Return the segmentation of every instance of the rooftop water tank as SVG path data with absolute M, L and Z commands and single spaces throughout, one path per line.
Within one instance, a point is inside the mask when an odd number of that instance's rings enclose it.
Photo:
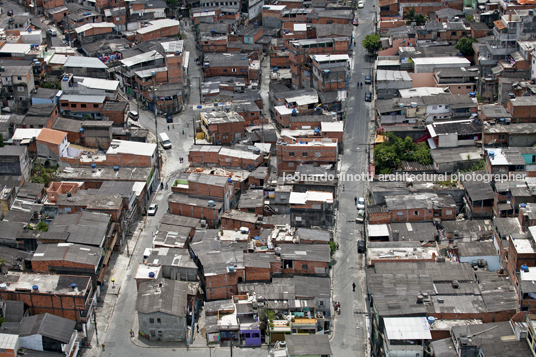
M 119 171 L 119 166 L 114 166 L 114 171 Z
M 80 128 L 80 133 L 84 133 L 84 128 Z
M 229 272 L 234 272 L 234 266 L 229 266 L 228 268 Z
M 7 284 L 5 283 L 1 283 L 0 285 L 0 289 L 6 289 L 7 288 Z
M 430 325 L 432 325 L 435 321 L 435 317 L 431 316 L 430 316 L 427 318 Z
M 521 271 L 526 272 L 530 271 L 529 270 L 527 265 L 521 265 Z
M 92 169 L 94 169 L 98 166 L 94 163 L 92 163 L 91 166 Z
M 150 278 L 154 278 L 155 277 L 155 273 L 153 272 L 149 272 L 149 276 Z
M 76 287 L 77 286 L 76 283 L 72 283 L 71 286 L 72 289 L 74 290 Z
M 255 236 L 254 239 L 254 240 L 258 240 L 261 238 L 259 236 Z
M 32 288 L 34 291 L 38 291 L 39 287 L 38 289 L 38 285 L 33 285 Z
M 522 208 L 526 208 L 527 204 L 526 206 L 526 203 L 521 203 L 520 206 Z
M 211 207 L 215 206 L 214 205 L 214 201 L 213 200 L 209 200 L 208 202 L 208 206 Z

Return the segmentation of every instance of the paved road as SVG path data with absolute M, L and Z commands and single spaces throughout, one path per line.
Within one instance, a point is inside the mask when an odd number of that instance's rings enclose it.
M 355 219 L 357 211 L 353 197 L 365 196 L 367 185 L 364 181 L 340 182 L 339 195 L 339 209 L 337 225 L 336 240 L 341 248 L 336 252 L 333 276 L 333 282 L 334 300 L 341 303 L 341 315 L 336 316 L 334 324 L 334 335 L 331 341 L 332 352 L 336 356 L 348 356 L 357 357 L 369 355 L 368 332 L 366 315 L 359 313 L 365 311 L 365 286 L 364 255 L 357 253 L 357 241 L 360 237 L 363 225 L 355 223 Z M 359 25 L 353 32 L 357 43 L 354 50 L 351 79 L 349 86 L 344 141 L 344 154 L 342 158 L 341 175 L 360 175 L 367 172 L 368 158 L 367 152 L 369 135 L 369 126 L 372 110 L 372 104 L 364 102 L 364 94 L 370 87 L 357 88 L 357 82 L 364 82 L 364 76 L 371 73 L 373 63 L 369 61 L 366 53 L 361 44 L 363 37 L 374 31 L 374 15 L 372 5 L 378 2 L 369 0 L 365 4 L 365 8 L 358 11 Z M 357 285 L 356 292 L 351 291 L 353 281 Z M 345 187 L 344 193 L 342 189 L 343 183 Z
M 27 12 L 21 5 L 12 1 L 5 0 L 0 8 L 2 9 L 2 13 L 0 16 L 0 28 L 6 28 L 8 24 L 9 18 L 7 15 L 8 10 L 13 10 L 14 16 Z M 45 24 L 41 20 L 45 18 L 42 16 L 38 17 L 32 14 L 30 14 L 31 21 L 33 25 L 46 31 L 47 28 L 56 28 Z M 58 31 L 58 36 L 52 38 L 52 45 L 55 47 L 63 47 L 67 45 L 62 41 L 61 37 Z M 43 31 L 43 37 L 45 34 Z

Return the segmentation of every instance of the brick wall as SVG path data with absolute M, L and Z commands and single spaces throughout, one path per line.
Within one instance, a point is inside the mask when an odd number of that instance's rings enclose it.
M 208 300 L 230 299 L 234 295 L 238 293 L 237 285 L 239 280 L 244 281 L 245 277 L 245 273 L 244 269 L 235 269 L 235 271 L 224 274 L 208 276 L 205 276 L 206 292 L 207 301 Z
M 217 209 L 206 207 L 197 206 L 186 203 L 168 202 L 169 209 L 169 213 L 172 214 L 208 220 L 207 221 L 209 228 L 217 228 L 220 217 L 220 214 Z
M 329 265 L 327 262 L 300 261 L 296 260 L 297 261 L 293 261 L 293 265 L 292 268 L 286 268 L 285 266 L 283 273 L 286 274 L 312 274 L 316 275 L 315 268 L 324 268 L 328 269 Z
M 269 268 L 247 267 L 245 267 L 245 281 L 270 281 L 271 277 L 271 269 Z

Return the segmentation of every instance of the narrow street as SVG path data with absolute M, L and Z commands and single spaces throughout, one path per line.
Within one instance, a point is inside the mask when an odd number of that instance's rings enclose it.
M 340 174 L 339 195 L 339 206 L 335 241 L 341 246 L 334 256 L 333 287 L 333 300 L 341 303 L 341 314 L 335 316 L 333 336 L 331 340 L 331 348 L 334 356 L 369 356 L 368 329 L 370 325 L 367 321 L 365 298 L 366 294 L 365 283 L 365 254 L 357 254 L 357 240 L 363 239 L 362 234 L 363 225 L 355 222 L 357 211 L 353 197 L 364 197 L 368 187 L 367 183 L 362 181 L 343 181 L 344 176 L 360 175 L 367 172 L 368 158 L 369 126 L 373 108 L 372 104 L 364 101 L 365 91 L 372 91 L 372 87 L 366 85 L 362 88 L 357 88 L 357 82 L 364 82 L 365 75 L 372 73 L 373 62 L 369 62 L 367 53 L 361 45 L 363 38 L 374 31 L 374 11 L 373 4 L 378 2 L 368 1 L 363 9 L 358 10 L 359 25 L 354 31 L 354 37 L 356 41 L 352 61 L 351 78 L 348 90 L 344 142 L 344 152 Z M 353 282 L 357 285 L 355 293 L 351 290 Z

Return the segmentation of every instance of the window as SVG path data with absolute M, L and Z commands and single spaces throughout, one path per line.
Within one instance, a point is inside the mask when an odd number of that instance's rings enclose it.
M 158 331 L 158 336 L 162 336 L 162 331 Z
M 85 108 L 88 106 L 85 104 L 81 104 L 81 108 Z
M 244 334 L 245 338 L 251 338 L 251 334 L 250 333 L 246 333 Z
M 289 152 L 289 156 L 292 157 L 296 156 L 295 155 L 295 153 L 293 152 Z
M 302 157 L 307 157 L 308 156 L 308 152 L 302 152 Z
M 251 117 L 254 117 L 255 115 L 255 113 L 251 113 Z
M 154 318 L 150 318 L 149 321 L 150 323 L 154 323 Z
M 236 68 L 232 68 L 232 72 L 237 72 Z
M 99 108 L 99 104 L 93 104 L 93 108 Z
M 156 335 L 155 330 L 151 330 L 150 332 L 151 336 L 155 336 Z
M 227 69 L 223 69 L 223 73 L 224 71 L 225 73 L 229 71 Z
M 71 103 L 70 106 L 72 108 L 76 108 L 76 103 Z
M 324 306 L 324 301 L 320 301 L 319 304 L 320 306 Z
M 404 215 L 403 212 L 399 212 L 401 211 L 397 212 L 398 217 L 399 216 L 403 216 Z
M 22 80 L 22 78 L 23 77 L 19 76 L 18 75 L 17 80 Z
M 157 323 L 161 323 L 161 318 L 157 318 Z
M 445 213 L 447 215 L 452 215 L 453 211 L 451 210 L 446 210 Z
M 466 89 L 471 89 L 473 87 L 471 86 L 466 86 Z
M 315 152 L 315 157 L 321 157 L 321 153 L 319 152 Z
M 18 86 L 17 89 L 17 91 L 22 92 L 20 91 L 24 91 L 24 87 L 22 86 Z
M 532 155 L 532 163 L 536 163 L 536 155 Z
M 302 264 L 302 269 L 304 270 L 308 270 L 308 265 L 306 264 Z
M 500 134 L 499 136 L 499 140 L 504 140 L 505 139 L 505 135 L 504 134 Z
M 419 215 L 419 211 L 414 211 L 414 216 L 418 216 Z
M 61 106 L 64 107 L 68 107 L 68 103 L 61 103 Z
M 258 333 L 252 333 L 252 338 L 260 338 L 260 334 Z

